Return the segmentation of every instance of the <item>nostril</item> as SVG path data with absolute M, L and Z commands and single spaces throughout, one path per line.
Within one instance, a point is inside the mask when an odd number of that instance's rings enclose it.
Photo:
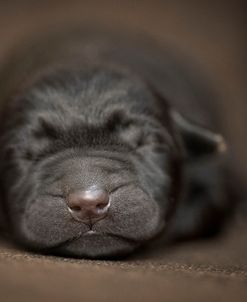
M 69 209 L 75 212 L 80 212 L 81 211 L 81 207 L 77 206 L 69 206 Z
M 101 204 L 97 204 L 96 207 L 98 209 L 103 209 L 107 207 L 108 203 L 99 203 Z

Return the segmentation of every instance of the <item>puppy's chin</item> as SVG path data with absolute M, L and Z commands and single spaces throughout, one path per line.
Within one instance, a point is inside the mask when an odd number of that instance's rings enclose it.
M 124 237 L 110 234 L 101 234 L 94 231 L 90 231 L 83 234 L 79 237 L 63 243 L 60 245 L 52 249 L 52 253 L 57 255 L 74 257 L 78 258 L 101 259 L 106 259 L 125 256 L 129 254 L 138 248 L 141 244 L 140 242 L 125 238 Z

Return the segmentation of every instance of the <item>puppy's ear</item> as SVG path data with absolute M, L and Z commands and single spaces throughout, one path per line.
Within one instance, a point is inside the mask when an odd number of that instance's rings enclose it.
M 218 153 L 222 153 L 227 150 L 227 146 L 225 141 L 223 137 L 219 134 L 215 133 L 210 130 L 196 124 L 196 123 L 192 122 L 181 115 L 181 114 L 174 110 L 171 110 L 171 115 L 172 119 L 175 124 L 175 126 L 180 133 L 185 147 L 185 152 L 188 157 L 191 158 L 214 155 Z

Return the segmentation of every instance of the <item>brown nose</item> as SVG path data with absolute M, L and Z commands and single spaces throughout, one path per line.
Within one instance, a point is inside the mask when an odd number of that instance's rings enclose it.
M 74 219 L 91 225 L 105 217 L 108 211 L 110 205 L 109 194 L 103 189 L 99 187 L 94 186 L 86 190 L 77 191 L 69 194 L 68 199 L 68 207 L 71 214 Z

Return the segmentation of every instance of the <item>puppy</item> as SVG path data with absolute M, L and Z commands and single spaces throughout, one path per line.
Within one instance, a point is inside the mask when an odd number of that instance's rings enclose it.
M 222 136 L 205 127 L 207 123 L 211 125 L 212 115 L 204 109 L 211 97 L 208 88 L 199 81 L 200 75 L 192 72 L 190 68 L 170 51 L 150 45 L 155 43 L 149 39 L 147 43 L 120 33 L 115 35 L 81 31 L 63 32 L 28 39 L 15 49 L 1 70 L 1 117 L 0 134 L 1 208 L 5 228 L 18 243 L 37 251 L 80 257 L 101 258 L 128 254 L 160 234 L 173 238 L 182 238 L 212 233 L 219 229 L 229 208 L 229 201 L 225 192 L 225 179 L 219 154 L 226 150 L 226 146 Z

